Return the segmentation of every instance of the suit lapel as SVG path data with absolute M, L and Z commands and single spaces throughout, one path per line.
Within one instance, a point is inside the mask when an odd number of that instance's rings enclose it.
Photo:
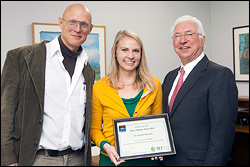
M 202 71 L 206 69 L 208 63 L 208 59 L 205 54 L 202 60 L 198 63 L 190 73 L 186 80 L 185 80 L 176 97 L 172 108 L 172 113 L 171 111 L 170 117 L 171 117 L 177 107 L 183 99 L 185 96 L 191 89 L 195 84 L 202 76 Z
M 93 78 L 94 80 L 95 76 L 94 69 L 93 71 L 88 61 L 87 63 L 88 64 L 84 66 L 83 73 L 86 83 L 87 94 L 88 93 L 92 92 L 91 91 L 93 81 L 94 82 Z
M 95 71 L 94 71 L 88 61 L 86 65 L 85 63 L 82 73 L 83 71 L 84 78 L 86 82 L 86 96 L 87 94 L 86 98 L 85 117 L 86 120 L 85 125 L 86 125 L 84 131 L 86 134 L 86 130 L 89 130 L 90 122 L 91 118 L 92 104 L 92 88 L 95 78 Z
M 48 41 L 44 41 L 44 42 L 37 44 L 33 45 L 29 50 L 30 50 L 30 53 L 25 56 L 24 58 L 26 62 L 28 70 L 33 82 L 34 87 L 39 99 L 42 110 L 43 110 L 44 98 L 44 90 L 45 84 L 44 86 L 45 80 L 45 72 L 46 54 L 46 47 L 45 43 Z
M 163 102 L 167 104 L 168 104 L 169 98 L 168 100 L 170 92 L 175 79 L 177 75 L 180 68 L 180 67 L 176 69 L 173 71 L 173 73 L 171 77 L 170 75 L 170 79 L 167 83 L 166 86 L 166 91 L 164 93 L 164 97 L 166 97 L 165 100 L 166 98 L 166 102 Z M 165 106 L 166 108 L 165 112 L 166 110 L 168 114 L 169 112 L 169 106 L 167 105 Z

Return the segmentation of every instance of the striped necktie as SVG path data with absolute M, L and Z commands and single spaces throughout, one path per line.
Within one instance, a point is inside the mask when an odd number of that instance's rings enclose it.
M 170 114 L 174 101 L 176 96 L 179 90 L 182 85 L 183 81 L 183 77 L 185 72 L 183 68 L 184 67 L 182 67 L 180 76 L 176 86 L 172 95 L 169 105 L 169 112 Z

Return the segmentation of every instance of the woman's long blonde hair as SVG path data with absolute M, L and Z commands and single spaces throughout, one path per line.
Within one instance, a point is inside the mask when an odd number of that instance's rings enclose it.
M 146 85 L 149 85 L 151 90 L 154 91 L 156 86 L 152 76 L 147 65 L 145 53 L 142 41 L 138 35 L 134 32 L 129 30 L 122 30 L 118 32 L 114 41 L 111 52 L 112 56 L 111 58 L 111 62 L 109 66 L 109 71 L 108 76 L 110 77 L 109 80 L 112 87 L 116 89 L 120 89 L 124 87 L 124 85 L 120 84 L 119 81 L 119 64 L 116 57 L 116 53 L 118 44 L 121 38 L 126 37 L 124 36 L 130 37 L 137 41 L 141 49 L 141 57 L 140 62 L 137 68 L 136 69 L 136 79 L 135 81 L 137 86 L 140 90 L 144 89 Z

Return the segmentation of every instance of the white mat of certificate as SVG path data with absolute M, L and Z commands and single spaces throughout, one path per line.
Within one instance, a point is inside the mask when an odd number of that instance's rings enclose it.
M 117 135 L 119 142 L 119 151 L 121 159 L 123 159 L 127 157 L 133 157 L 132 159 L 139 155 L 139 156 L 143 156 L 147 157 L 147 155 L 152 155 L 160 153 L 172 152 L 171 144 L 173 144 L 169 139 L 171 138 L 172 140 L 172 136 L 169 136 L 167 126 L 166 119 L 162 117 L 161 118 L 157 118 L 129 121 L 117 122 L 116 127 L 117 131 Z

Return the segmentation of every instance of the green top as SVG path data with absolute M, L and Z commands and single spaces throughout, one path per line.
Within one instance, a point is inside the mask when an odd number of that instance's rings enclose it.
M 152 162 L 151 158 L 141 158 L 143 159 L 127 160 L 123 163 L 122 163 L 118 166 L 159 166 L 158 161 L 154 160 Z M 132 117 L 133 117 L 134 112 L 138 102 L 139 102 L 141 97 L 143 93 L 143 89 L 137 96 L 133 98 L 127 99 L 122 98 L 123 101 L 128 112 L 131 118 Z M 112 163 L 109 157 L 102 154 L 100 154 L 99 166 L 115 166 L 113 162 Z M 101 150 L 105 153 L 106 153 L 104 149 L 103 150 L 103 146 L 106 142 L 107 143 L 111 144 L 110 143 L 106 141 L 102 141 L 100 144 Z
M 132 117 L 133 117 L 134 112 L 138 102 L 139 102 L 140 99 L 143 93 L 143 89 L 142 92 L 141 90 L 137 96 L 133 98 L 127 99 L 122 98 L 123 101 L 128 112 L 131 118 Z

